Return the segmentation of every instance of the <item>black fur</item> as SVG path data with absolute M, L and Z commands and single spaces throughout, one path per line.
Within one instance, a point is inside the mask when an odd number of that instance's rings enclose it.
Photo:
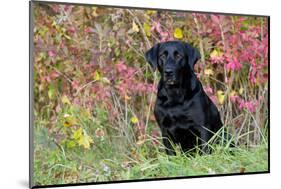
M 149 64 L 155 69 L 157 68 L 161 75 L 161 78 L 158 85 L 157 99 L 156 102 L 154 112 L 157 122 L 160 127 L 167 154 L 174 155 L 175 153 L 170 142 L 171 141 L 176 144 L 179 144 L 184 152 L 194 148 L 198 144 L 203 152 L 209 152 L 209 150 L 204 143 L 208 142 L 211 137 L 222 127 L 222 124 L 219 113 L 216 107 L 206 94 L 204 91 L 200 82 L 197 78 L 194 72 L 194 65 L 200 57 L 198 50 L 194 48 L 187 43 L 178 41 L 170 41 L 157 44 L 145 53 L 145 57 Z

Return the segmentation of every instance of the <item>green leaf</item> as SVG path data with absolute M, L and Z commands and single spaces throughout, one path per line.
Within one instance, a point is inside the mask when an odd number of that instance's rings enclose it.
M 67 148 L 74 148 L 76 145 L 75 141 L 74 141 L 70 140 L 72 141 L 67 141 L 66 144 Z
M 52 99 L 55 97 L 55 91 L 56 93 L 55 89 L 55 85 L 54 84 L 50 84 L 48 90 L 48 96 L 51 100 Z
M 72 138 L 76 140 L 79 140 L 82 135 L 82 128 L 79 128 L 79 129 L 73 132 Z

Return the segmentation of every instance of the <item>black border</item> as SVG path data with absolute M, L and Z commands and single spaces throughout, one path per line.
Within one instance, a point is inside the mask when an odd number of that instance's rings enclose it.
M 180 179 L 205 178 L 215 177 L 230 176 L 249 175 L 263 174 L 270 173 L 269 171 L 260 171 L 262 172 L 257 172 L 239 173 L 219 174 L 211 175 L 193 176 L 172 177 L 162 178 L 145 179 L 127 180 L 111 181 L 97 182 L 79 183 L 63 184 L 45 185 L 39 186 L 35 186 L 31 187 L 32 189 L 35 188 L 42 188 L 59 187 L 76 186 L 93 185 L 108 184 L 125 183 L 138 182 L 153 181 L 172 180 L 176 179 Z
M 173 9 L 155 8 L 141 7 L 125 6 L 113 5 L 95 4 L 83 3 L 64 2 L 54 1 L 38 1 L 31 0 L 29 3 L 29 188 L 39 188 L 62 187 L 73 186 L 96 185 L 103 184 L 126 183 L 134 182 L 155 181 L 167 180 L 180 179 L 203 178 L 215 177 L 247 175 L 266 174 L 270 173 L 270 15 L 264 15 L 245 14 L 231 13 L 215 12 L 199 11 L 183 10 Z M 267 18 L 268 24 L 268 169 L 267 171 L 240 173 L 229 173 L 225 174 L 205 175 L 189 176 L 173 177 L 161 178 L 139 179 L 112 181 L 96 182 L 78 183 L 64 184 L 42 185 L 33 185 L 33 168 L 34 154 L 33 131 L 33 69 L 33 62 L 32 58 L 33 48 L 33 3 L 52 4 L 72 5 L 77 6 L 95 6 L 109 8 L 137 9 L 138 10 L 148 10 L 171 11 L 184 12 L 197 13 L 212 14 L 219 15 L 217 14 L 240 16 L 250 16 L 263 17 Z
M 33 36 L 34 38 L 33 29 L 33 2 L 31 1 L 29 1 L 29 188 L 33 188 L 33 180 L 34 156 L 34 143 L 33 141 L 34 137 L 33 132 L 34 126 L 33 122 L 34 118 L 33 111 L 33 73 L 33 58 L 32 60 L 33 54 Z
M 83 3 L 66 2 L 54 1 L 46 1 L 36 0 L 32 0 L 30 1 L 34 3 L 57 4 L 66 5 L 85 6 L 95 6 L 109 8 L 118 8 L 129 9 L 146 10 L 150 10 L 169 11 L 185 12 L 196 13 L 202 13 L 209 14 L 222 15 L 220 14 L 227 15 L 244 16 L 248 16 L 265 17 L 271 17 L 268 15 L 264 15 L 246 14 L 240 13 L 242 14 L 234 13 L 215 12 L 199 11 L 186 10 L 174 9 L 158 8 L 140 7 L 127 6 L 117 5 L 111 5 L 101 4 Z

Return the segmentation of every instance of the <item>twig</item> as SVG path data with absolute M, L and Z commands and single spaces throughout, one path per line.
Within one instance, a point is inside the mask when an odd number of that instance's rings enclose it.
M 141 32 L 142 32 L 145 39 L 148 45 L 148 48 L 152 47 L 151 46 L 151 44 L 147 37 L 144 29 L 141 23 L 138 18 L 131 10 L 127 10 L 133 17 L 134 19 L 138 24 L 141 30 Z
M 76 93 L 75 92 L 75 96 L 79 95 L 77 94 L 80 93 L 80 91 L 88 86 L 93 83 L 97 81 L 98 80 L 92 80 L 92 81 L 87 83 L 78 89 Z
M 61 72 L 56 68 L 54 66 L 50 65 L 55 71 L 61 75 L 70 83 L 72 83 L 72 81 L 69 77 L 68 79 L 68 76 Z
M 196 16 L 193 16 L 194 21 L 196 25 L 197 30 L 197 34 L 199 38 L 199 43 L 201 56 L 201 60 L 203 64 L 204 67 L 205 65 L 205 57 L 203 45 L 203 40 L 201 36 L 200 35 L 200 27 L 197 19 Z
M 145 134 L 148 126 L 148 121 L 150 116 L 151 106 L 152 108 L 153 93 L 150 95 L 150 98 L 148 110 L 146 118 L 145 130 Z M 157 72 L 154 72 L 154 79 L 153 86 L 155 86 L 157 81 L 156 77 L 157 79 Z

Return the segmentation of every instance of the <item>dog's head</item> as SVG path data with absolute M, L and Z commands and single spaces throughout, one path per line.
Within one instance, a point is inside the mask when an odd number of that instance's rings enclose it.
M 192 77 L 194 74 L 194 66 L 197 61 L 200 57 L 200 54 L 198 50 L 187 43 L 179 41 L 167 41 L 169 42 L 159 43 L 154 46 L 145 53 L 146 61 L 151 65 L 154 70 L 157 68 L 161 74 L 165 85 L 170 87 L 174 86 L 178 86 L 183 78 L 184 77 Z

